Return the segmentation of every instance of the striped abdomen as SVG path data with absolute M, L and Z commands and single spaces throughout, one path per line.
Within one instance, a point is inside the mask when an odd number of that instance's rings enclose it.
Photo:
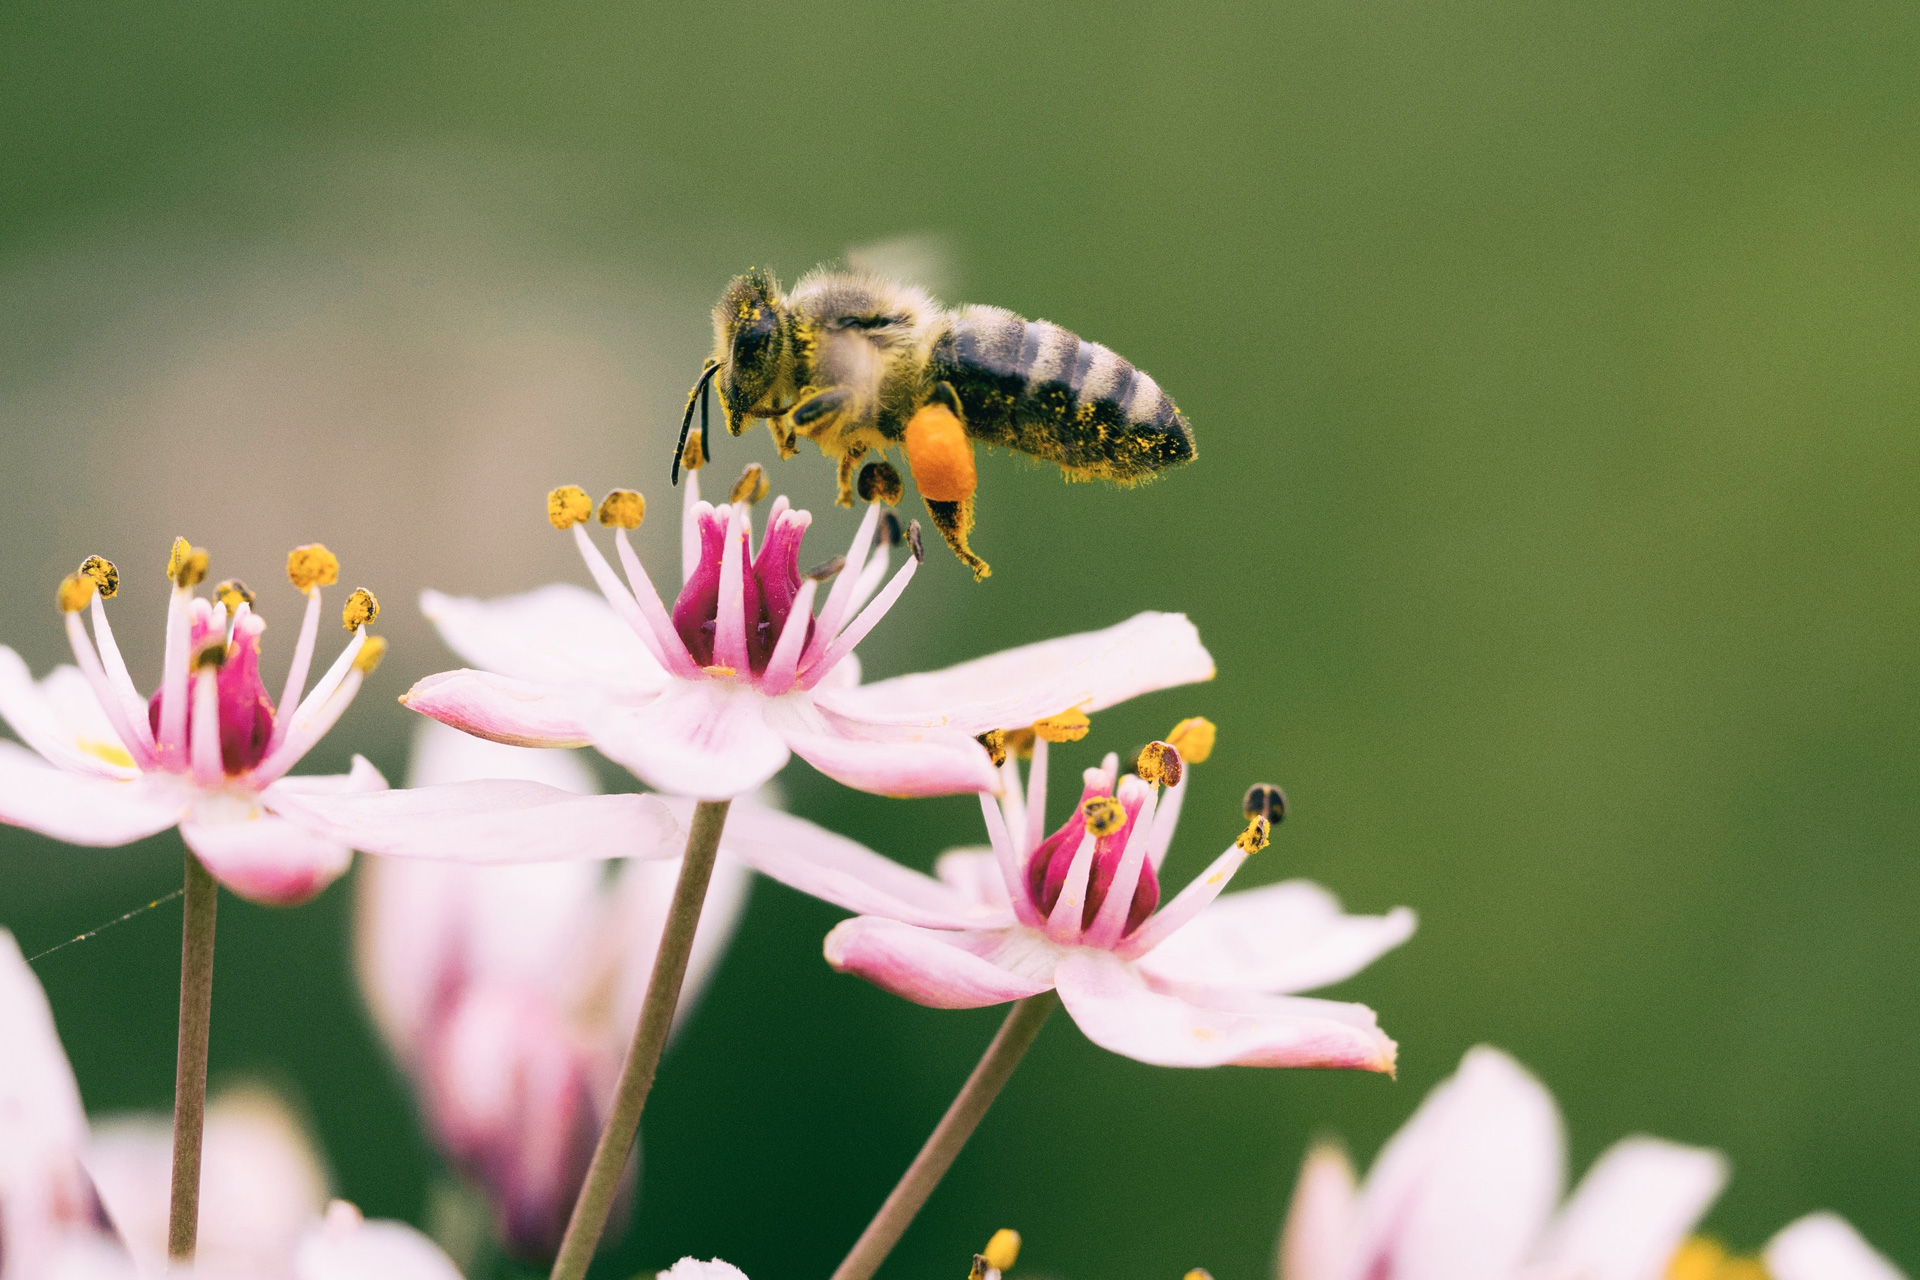
M 1195 456 L 1191 426 L 1152 379 L 1108 349 L 1047 322 L 1030 322 L 1002 308 L 976 305 L 958 309 L 932 351 L 931 377 L 951 383 L 964 407 L 968 435 L 1059 464 L 1071 474 L 1132 483 Z

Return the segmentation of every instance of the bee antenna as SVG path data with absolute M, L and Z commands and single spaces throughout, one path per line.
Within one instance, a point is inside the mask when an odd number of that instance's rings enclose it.
M 672 485 L 677 486 L 679 477 L 682 456 L 689 434 L 696 402 L 702 403 L 703 457 L 710 460 L 706 444 L 707 416 L 705 406 L 712 380 L 721 367 L 719 361 L 709 360 L 705 366 L 688 399 L 670 473 Z
M 701 410 L 701 424 L 702 428 L 701 445 L 703 463 L 711 463 L 710 447 L 711 435 L 709 415 L 712 392 L 712 379 L 708 378 L 702 393 Z

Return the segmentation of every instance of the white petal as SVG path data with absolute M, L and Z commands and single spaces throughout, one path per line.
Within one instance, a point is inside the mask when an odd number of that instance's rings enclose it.
M 703 1262 L 691 1257 L 684 1257 L 671 1267 L 659 1274 L 658 1280 L 747 1280 L 743 1272 L 737 1267 L 716 1258 Z
M 1777 1234 L 1764 1250 L 1763 1259 L 1772 1280 L 1906 1280 L 1904 1273 L 1876 1250 L 1846 1220 L 1830 1212 L 1819 1212 L 1800 1218 Z
M 1630 1137 L 1613 1145 L 1593 1164 L 1554 1223 L 1535 1258 L 1545 1275 L 1578 1275 L 1584 1280 L 1660 1280 L 1666 1265 L 1721 1190 L 1727 1177 L 1726 1161 L 1716 1152 L 1648 1137 Z
M 336 1201 L 324 1223 L 311 1228 L 296 1250 L 294 1265 L 295 1280 L 462 1280 L 457 1269 L 432 1241 L 410 1226 L 395 1221 L 361 1221 L 357 1211 Z
M 249 804 L 222 795 L 197 799 L 192 815 L 180 827 L 183 839 L 209 872 L 227 888 L 249 900 L 269 905 L 294 905 L 311 899 L 345 872 L 351 861 L 351 848 L 345 843 L 318 835 L 256 804 Z
M 1322 1143 L 1310 1150 L 1295 1185 L 1279 1248 L 1277 1280 L 1345 1280 L 1344 1270 L 1351 1241 L 1356 1201 L 1354 1173 L 1344 1152 L 1336 1145 Z
M 561 687 L 626 688 L 640 693 L 658 688 L 667 676 L 634 632 L 597 593 L 569 583 L 555 583 L 522 594 L 489 600 L 454 597 L 430 590 L 423 593 L 420 605 L 450 648 L 473 667 L 515 679 Z
M 842 922 L 829 933 L 822 947 L 829 964 L 838 972 L 855 974 L 894 994 L 933 1008 L 975 1008 L 1012 1001 L 1044 992 L 1052 985 L 1055 950 L 1028 929 L 970 931 L 926 929 L 875 916 L 860 916 Z
M 655 789 L 666 793 L 710 799 L 729 799 L 757 789 L 784 766 L 790 755 L 786 742 L 765 722 L 765 699 L 750 687 L 722 679 L 673 681 L 657 700 L 641 708 L 611 708 L 588 722 L 594 745 Z
M 349 773 L 340 775 L 304 775 L 284 777 L 274 784 L 276 791 L 282 794 L 321 795 L 353 794 L 387 790 L 388 785 L 383 775 L 364 757 L 357 754 L 351 760 Z
M 1213 678 L 1214 664 L 1185 615 L 1147 612 L 1100 631 L 1083 633 L 1022 646 L 934 672 L 903 676 L 852 689 L 828 690 L 824 684 L 815 692 L 821 706 L 856 719 L 903 724 L 944 725 L 968 734 L 1026 725 L 1070 709 L 1094 712 L 1147 692 Z
M 1469 1051 L 1455 1075 L 1435 1088 L 1378 1157 L 1363 1187 L 1352 1275 L 1391 1274 L 1397 1280 L 1476 1280 L 1513 1274 L 1532 1248 L 1558 1200 L 1563 1178 L 1564 1142 L 1557 1110 L 1548 1092 L 1509 1056 L 1484 1046 Z
M 573 688 L 518 680 L 487 672 L 464 669 L 431 675 L 417 682 L 399 701 L 408 708 L 467 733 L 501 743 L 533 748 L 560 748 L 586 746 L 593 738 L 582 719 L 593 704 L 592 694 Z
M 57 673 L 68 670 L 90 699 L 93 695 L 76 668 L 57 668 L 44 685 L 34 681 L 23 659 L 10 648 L 0 644 L 0 714 L 20 739 L 35 751 L 63 769 L 110 778 L 135 777 L 130 758 L 117 758 L 116 749 L 124 757 L 124 748 L 110 730 L 89 745 L 73 720 L 73 707 L 57 706 L 52 694 L 60 693 L 64 702 L 70 681 Z M 105 721 L 95 702 L 95 715 Z
M 0 740 L 0 822 L 21 826 L 70 844 L 97 847 L 120 846 L 164 830 L 179 822 L 187 806 L 187 792 L 172 778 L 157 775 L 120 779 L 65 772 L 17 744 Z
M 456 730 L 431 719 L 423 719 L 415 728 L 407 785 L 413 787 L 492 778 L 514 779 L 536 782 L 581 795 L 596 794 L 602 789 L 579 755 L 570 750 L 518 747 L 489 740 Z
M 1399 908 L 1385 916 L 1351 916 L 1342 912 L 1337 897 L 1312 881 L 1298 880 L 1223 895 L 1138 961 L 1143 970 L 1158 979 L 1268 992 L 1299 992 L 1326 986 L 1359 972 L 1380 955 L 1407 940 L 1414 931 L 1415 917 L 1408 908 Z

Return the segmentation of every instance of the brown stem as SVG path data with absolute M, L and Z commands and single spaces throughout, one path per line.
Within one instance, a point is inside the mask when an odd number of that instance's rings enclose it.
M 833 1275 L 833 1280 L 870 1280 L 966 1144 L 1060 999 L 1052 990 L 1016 1001 L 978 1064 L 907 1171 Z
M 619 1078 L 613 1103 L 551 1272 L 551 1280 L 582 1280 L 599 1242 L 638 1132 L 638 1127 L 673 1019 L 731 801 L 700 801 L 694 810 L 687 846 L 629 1053 Z
M 192 1261 L 196 1244 L 205 1107 L 218 884 L 189 849 L 185 862 L 185 887 L 170 1212 L 168 1246 L 170 1258 L 178 1262 Z

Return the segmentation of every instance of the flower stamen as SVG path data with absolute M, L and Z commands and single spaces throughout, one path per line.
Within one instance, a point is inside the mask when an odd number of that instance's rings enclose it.
M 231 611 L 236 613 L 241 604 L 252 606 L 256 599 L 255 593 L 242 582 L 236 579 L 230 579 L 221 581 L 214 589 L 214 596 Z
M 1208 759 L 1215 745 L 1217 731 L 1214 723 L 1203 717 L 1192 717 L 1180 721 L 1164 740 L 1178 751 L 1183 761 L 1188 764 L 1202 764 Z
M 167 575 L 176 587 L 182 589 L 191 587 L 204 580 L 208 568 L 209 558 L 206 549 L 191 546 L 184 537 L 176 537 L 172 546 L 167 567 Z
M 584 523 L 594 515 L 594 506 L 591 499 L 584 489 L 574 485 L 564 485 L 550 491 L 547 498 L 547 511 L 548 519 L 555 529 L 563 531 L 574 525 Z
M 357 631 L 376 620 L 380 610 L 379 603 L 372 593 L 364 588 L 358 588 L 351 595 L 344 606 L 342 615 L 343 627 L 350 631 Z
M 64 614 L 76 614 L 87 607 L 97 589 L 92 579 L 75 572 L 63 578 L 57 590 L 56 601 L 59 610 Z
M 119 578 L 117 567 L 110 561 L 98 555 L 89 555 L 79 568 L 78 573 L 92 581 L 103 599 L 110 599 L 116 595 L 119 587 Z
M 751 506 L 766 498 L 770 490 L 770 483 L 763 467 L 758 462 L 749 462 L 730 490 L 728 502 Z
M 294 587 L 304 594 L 309 594 L 318 586 L 332 585 L 337 582 L 340 564 L 337 557 L 322 544 L 314 543 L 297 547 L 288 554 L 287 565 L 288 578 Z
M 1183 775 L 1183 762 L 1179 751 L 1166 741 L 1152 741 L 1138 753 L 1135 764 L 1135 771 L 1142 780 L 1151 784 L 1173 787 L 1179 784 Z
M 902 499 L 904 492 L 903 481 L 897 469 L 883 459 L 863 466 L 859 474 L 856 487 L 861 499 L 869 503 L 878 502 L 895 507 Z
M 1077 709 L 1072 709 L 1036 722 L 1031 727 L 1034 735 L 1049 742 L 1058 743 L 1078 741 L 1086 737 L 1090 729 L 1089 716 Z
M 631 489 L 615 489 L 608 494 L 599 507 L 598 520 L 604 526 L 633 530 L 639 528 L 644 521 L 646 509 L 645 496 Z

